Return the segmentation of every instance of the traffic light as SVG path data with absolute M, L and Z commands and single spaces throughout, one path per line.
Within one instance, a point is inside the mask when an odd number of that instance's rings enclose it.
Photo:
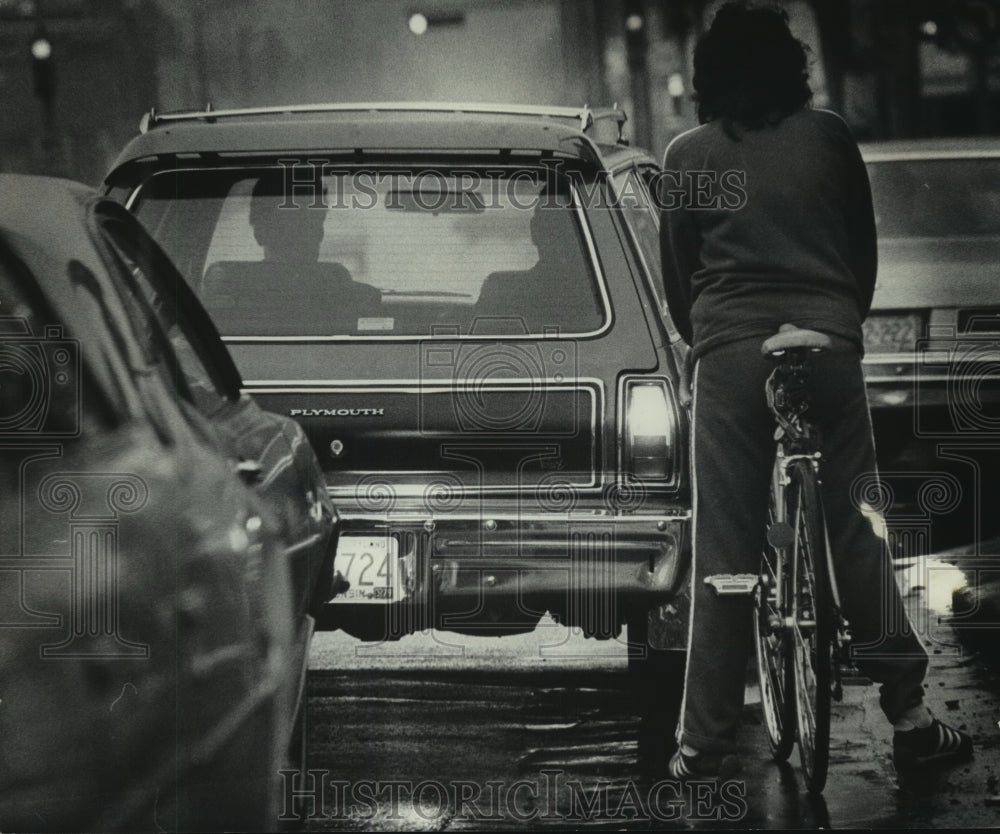
M 45 31 L 39 31 L 32 40 L 30 50 L 32 64 L 33 84 L 36 97 L 47 107 L 51 105 L 55 92 L 55 77 L 53 61 L 53 52 L 51 43 Z

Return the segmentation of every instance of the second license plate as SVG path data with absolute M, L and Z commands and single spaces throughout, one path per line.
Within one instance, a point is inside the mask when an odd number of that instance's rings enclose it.
M 340 536 L 334 563 L 334 570 L 339 572 L 350 584 L 349 589 L 332 599 L 331 603 L 368 603 L 383 604 L 397 601 L 403 597 L 402 579 L 398 561 L 398 542 L 395 537 L 387 536 Z

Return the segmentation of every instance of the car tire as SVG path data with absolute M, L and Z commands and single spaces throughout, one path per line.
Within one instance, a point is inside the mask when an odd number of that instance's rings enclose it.
M 639 745 L 640 758 L 653 764 L 670 756 L 677 745 L 674 738 L 682 704 L 687 651 L 675 645 L 663 649 L 661 605 L 649 609 L 639 609 L 629 613 L 626 618 L 628 649 L 628 667 L 634 711 L 640 718 Z

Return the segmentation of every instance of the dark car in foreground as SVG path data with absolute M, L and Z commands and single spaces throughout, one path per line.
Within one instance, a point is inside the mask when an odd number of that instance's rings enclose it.
M 493 636 L 531 630 L 545 612 L 593 637 L 618 638 L 624 622 L 645 652 L 652 610 L 665 647 L 683 646 L 686 620 L 676 606 L 686 589 L 690 503 L 686 456 L 687 418 L 677 392 L 682 350 L 663 315 L 648 257 L 619 202 L 607 160 L 628 150 L 617 141 L 621 111 L 488 105 L 362 104 L 150 115 L 106 176 L 107 192 L 128 206 L 160 241 L 206 304 L 256 400 L 299 420 L 316 449 L 343 522 L 335 567 L 351 587 L 328 601 L 323 622 L 368 639 L 390 639 L 427 627 Z M 661 692 L 680 690 L 678 668 L 657 683 Z M 597 143 L 596 133 L 611 126 L 610 143 Z M 294 237 L 300 257 L 280 250 Z
M 301 653 L 295 665 L 304 670 L 318 599 L 330 593 L 337 518 L 318 460 L 301 426 L 290 417 L 262 409 L 254 399 L 242 392 L 242 380 L 209 315 L 162 250 L 131 215 L 113 202 L 105 200 L 95 212 L 103 235 L 124 269 L 115 273 L 117 289 L 137 324 L 174 356 L 176 386 L 189 394 L 180 401 L 210 423 L 224 454 L 231 459 L 238 474 L 262 500 L 279 523 L 293 583 L 295 625 Z
M 286 766 L 312 628 L 306 608 L 333 525 L 332 509 L 300 429 L 288 419 L 266 414 L 239 393 L 239 378 L 202 311 L 175 288 L 183 282 L 132 216 L 88 189 L 63 180 L 0 175 L 0 556 L 5 619 L 0 634 L 0 825 L 6 830 L 171 830 L 272 829 L 281 810 L 278 771 Z
M 865 369 L 881 465 L 891 492 L 871 500 L 904 517 L 903 527 L 919 532 L 920 523 L 953 519 L 949 538 L 971 541 L 1000 531 L 991 508 L 996 497 L 991 476 L 1000 460 L 992 448 L 1000 430 L 1000 141 L 985 138 L 893 141 L 862 146 L 871 181 L 879 240 L 879 272 L 871 313 L 865 325 Z

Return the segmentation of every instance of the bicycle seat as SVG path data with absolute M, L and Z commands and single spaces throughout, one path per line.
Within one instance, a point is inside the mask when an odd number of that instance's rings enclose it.
M 814 351 L 829 350 L 834 344 L 829 336 L 823 333 L 789 324 L 782 324 L 778 333 L 770 337 L 763 343 L 761 351 L 764 356 L 776 355 L 795 348 L 808 348 Z

